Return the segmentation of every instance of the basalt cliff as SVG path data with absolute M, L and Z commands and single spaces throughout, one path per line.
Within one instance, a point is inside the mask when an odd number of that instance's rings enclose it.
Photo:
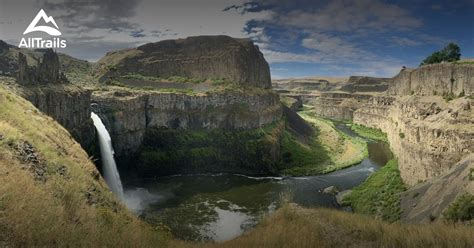
M 271 80 L 268 65 L 259 49 L 249 39 L 237 39 L 226 36 L 197 36 L 184 39 L 162 41 L 143 45 L 133 49 L 123 50 L 109 53 L 97 63 L 96 71 L 100 81 L 136 73 L 141 75 L 161 78 L 180 77 L 202 80 L 209 79 L 221 79 L 243 85 L 265 88 L 271 88 Z
M 390 79 L 361 77 L 352 77 L 342 86 L 317 90 L 308 89 L 301 95 L 294 91 L 280 92 L 281 94 L 297 98 L 310 94 L 314 96 L 312 100 L 306 102 L 306 106 L 319 116 L 337 120 L 347 121 L 381 130 L 386 133 L 391 148 L 398 162 L 401 178 L 410 189 L 402 196 L 403 219 L 410 221 L 433 221 L 442 215 L 443 211 L 465 192 L 474 193 L 473 170 L 472 155 L 474 151 L 474 118 L 472 92 L 474 85 L 474 64 L 462 63 L 447 63 L 423 66 L 413 69 L 403 68 L 398 75 Z
M 84 64 L 85 62 L 74 59 L 66 55 L 59 55 L 50 49 L 36 50 L 20 49 L 0 41 L 0 64 L 4 65 L 1 72 L 4 83 L 8 85 L 14 91 L 34 104 L 39 110 L 53 118 L 69 131 L 74 138 L 87 150 L 94 143 L 94 131 L 90 117 L 90 103 L 91 91 L 83 88 L 79 85 L 70 83 L 66 76 L 68 65 L 75 64 L 69 68 L 75 67 L 79 64 Z
M 135 169 L 147 175 L 157 175 L 179 173 L 222 172 L 234 172 L 252 174 L 263 174 L 276 173 L 275 165 L 280 158 L 278 133 L 274 138 L 271 134 L 278 132 L 277 123 L 282 119 L 282 110 L 278 94 L 269 89 L 270 85 L 269 67 L 258 48 L 248 40 L 231 38 L 226 36 L 202 36 L 183 39 L 163 41 L 144 45 L 137 48 L 109 53 L 98 62 L 94 70 L 99 81 L 108 86 L 103 90 L 94 91 L 92 95 L 93 108 L 101 117 L 110 131 L 119 163 L 121 167 Z M 268 135 L 257 130 L 262 128 L 270 129 Z

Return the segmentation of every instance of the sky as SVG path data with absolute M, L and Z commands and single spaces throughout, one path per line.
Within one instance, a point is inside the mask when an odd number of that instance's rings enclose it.
M 67 47 L 57 51 L 94 62 L 111 51 L 134 47 L 147 43 L 199 35 L 227 35 L 233 37 L 253 39 L 270 65 L 272 78 L 319 76 L 341 76 L 358 75 L 391 77 L 400 71 L 402 66 L 416 67 L 426 56 L 452 42 L 460 45 L 463 58 L 474 58 L 474 0 L 429 1 L 425 0 L 294 0 L 290 1 L 272 0 L 247 1 L 242 0 L 57 0 L 0 0 L 0 39 L 17 46 L 23 33 L 40 9 L 44 9 L 47 15 L 54 18 L 62 34 L 61 38 L 67 40 Z

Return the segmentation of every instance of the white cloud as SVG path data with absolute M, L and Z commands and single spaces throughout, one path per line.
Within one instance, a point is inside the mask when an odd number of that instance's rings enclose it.
M 392 41 L 401 46 L 417 46 L 422 44 L 422 43 L 413 39 L 408 38 L 404 37 L 392 36 Z
M 324 34 L 317 33 L 313 33 L 308 37 L 302 40 L 302 46 L 308 48 L 315 50 L 326 56 L 331 57 L 348 58 L 346 57 L 360 56 L 365 51 L 360 50 L 350 43 L 336 36 L 332 36 Z
M 397 29 L 404 30 L 422 26 L 421 20 L 413 16 L 406 10 L 395 5 L 389 4 L 376 0 L 333 0 L 326 6 L 322 8 L 314 10 L 294 10 L 285 15 L 283 14 L 278 16 L 277 24 L 288 26 L 294 26 L 300 28 L 317 30 L 318 32 L 325 31 L 352 32 L 359 30 L 381 31 Z

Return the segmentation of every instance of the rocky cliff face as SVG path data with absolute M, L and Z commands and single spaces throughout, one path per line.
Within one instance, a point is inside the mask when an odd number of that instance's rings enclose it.
M 71 85 L 43 85 L 39 86 L 25 86 L 20 89 L 21 95 L 29 101 L 42 112 L 52 117 L 66 129 L 70 132 L 74 139 L 77 141 L 86 149 L 90 147 L 94 141 L 95 135 L 94 137 L 95 131 L 90 118 L 90 105 L 91 91 L 87 90 Z
M 387 90 L 389 86 L 392 82 L 392 78 L 381 78 L 361 76 L 351 76 L 347 82 L 347 84 L 341 87 L 342 92 L 343 91 L 354 92 L 382 92 Z
M 390 95 L 409 95 L 413 94 L 420 95 L 436 95 L 451 94 L 458 95 L 462 92 L 467 95 L 474 93 L 474 64 L 466 64 L 444 63 L 442 64 L 425 65 L 415 69 L 405 69 L 393 78 L 393 82 L 388 91 Z
M 117 156 L 123 156 L 133 154 L 137 152 L 143 142 L 145 133 L 149 129 L 207 130 L 216 129 L 232 130 L 247 129 L 255 129 L 274 122 L 281 118 L 281 109 L 278 95 L 270 91 L 263 91 L 259 93 L 230 92 L 226 93 L 212 93 L 197 95 L 192 95 L 171 93 L 149 92 L 113 91 L 109 92 L 94 92 L 93 102 L 97 104 L 98 111 L 108 127 L 114 142 L 114 146 Z
M 268 64 L 259 50 L 249 39 L 237 39 L 226 36 L 199 36 L 175 40 L 168 40 L 147 44 L 134 49 L 125 50 L 109 53 L 97 63 L 97 73 L 101 81 L 126 75 L 131 73 L 161 78 L 182 77 L 201 80 L 210 79 L 221 79 L 243 85 L 265 88 L 271 88 L 271 82 Z
M 18 56 L 17 63 L 9 63 L 18 66 L 16 81 L 9 77 L 3 77 L 2 80 L 5 84 L 8 84 L 23 97 L 33 103 L 39 110 L 53 118 L 70 132 L 73 137 L 86 149 L 90 147 L 94 139 L 94 129 L 90 117 L 90 101 L 91 91 L 68 83 L 67 79 L 63 73 L 58 55 L 50 49 L 32 51 L 8 47 L 0 57 L 1 61 L 12 61 L 15 57 L 14 55 Z
M 355 111 L 353 115 L 354 123 L 381 129 L 386 132 L 392 149 L 399 161 L 399 167 L 403 180 L 410 185 L 436 177 L 447 171 L 464 156 L 474 152 L 474 135 L 473 126 L 474 114 L 472 110 L 473 101 L 466 97 L 454 100 L 448 103 L 440 97 L 423 97 L 407 96 L 405 97 L 374 97 L 365 105 Z
M 470 154 L 465 157 L 452 168 L 438 178 L 434 178 L 416 186 L 403 193 L 401 202 L 401 206 L 403 210 L 402 219 L 409 222 L 414 222 L 418 223 L 423 222 L 430 222 L 440 218 L 444 211 L 459 197 L 465 193 L 474 194 L 474 154 Z
M 58 56 L 52 49 L 48 49 L 44 52 L 42 60 L 38 62 L 36 66 L 29 66 L 25 55 L 20 52 L 18 56 L 18 66 L 17 81 L 21 84 L 25 85 L 44 84 L 52 83 L 56 84 L 63 83 L 67 83 L 68 81 L 65 75 L 60 72 L 60 65 Z
M 371 95 L 361 94 L 344 93 L 324 92 L 326 93 L 321 93 L 320 97 L 316 98 L 310 103 L 313 107 L 316 114 L 320 116 L 332 119 L 339 120 L 352 120 L 354 111 L 368 101 L 372 97 Z

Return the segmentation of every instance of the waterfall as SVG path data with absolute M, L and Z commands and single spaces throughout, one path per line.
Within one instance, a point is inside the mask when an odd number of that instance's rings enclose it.
M 112 192 L 116 194 L 120 199 L 124 200 L 124 193 L 119 173 L 117 169 L 116 164 L 114 158 L 114 151 L 112 145 L 111 138 L 107 130 L 101 120 L 99 116 L 93 112 L 91 112 L 91 117 L 98 134 L 101 155 L 102 165 L 102 169 L 105 180 Z

